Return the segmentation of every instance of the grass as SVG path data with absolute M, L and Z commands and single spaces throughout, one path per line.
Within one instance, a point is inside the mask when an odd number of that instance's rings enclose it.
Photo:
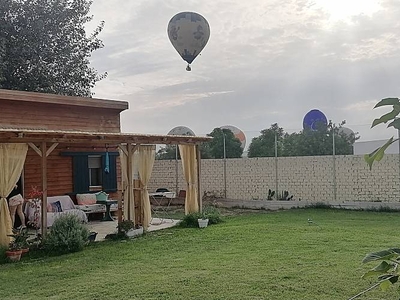
M 62 256 L 25 260 L 19 263 L 0 265 L 1 295 L 3 299 L 95 299 L 281 299 L 347 299 L 370 285 L 371 281 L 360 278 L 363 272 L 373 266 L 360 264 L 366 253 L 400 245 L 400 237 L 396 234 L 400 224 L 400 213 L 394 213 L 314 209 L 302 209 L 274 212 L 244 213 L 240 215 L 227 217 L 224 223 L 201 230 L 197 228 L 174 228 L 151 233 L 135 240 L 120 242 L 100 242 L 88 247 L 82 252 Z M 389 292 L 374 291 L 358 299 L 398 299 L 395 289 Z M 315 223 L 309 224 L 308 219 L 312 219 Z

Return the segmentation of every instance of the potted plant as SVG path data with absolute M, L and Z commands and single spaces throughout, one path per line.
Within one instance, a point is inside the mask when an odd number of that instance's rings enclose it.
M 21 257 L 22 251 L 14 241 L 13 241 L 9 243 L 9 248 L 5 253 L 8 259 L 13 262 L 18 261 L 19 261 Z
M 207 213 L 204 209 L 202 213 L 200 213 L 200 218 L 198 218 L 198 222 L 199 228 L 206 228 L 208 226 L 209 220 L 208 215 L 207 217 Z
M 26 227 L 24 227 L 15 231 L 14 234 L 10 235 L 13 239 L 13 240 L 11 243 L 13 248 L 16 249 L 14 248 L 21 250 L 22 255 L 23 254 L 28 252 L 29 250 L 29 245 L 28 241 L 29 235 L 28 231 Z
M 8 236 L 12 237 L 12 241 L 9 244 L 9 248 L 6 252 L 6 255 L 10 261 L 19 261 L 21 257 L 22 253 L 27 253 L 29 250 L 29 246 L 27 240 L 29 235 L 27 229 L 23 228 L 19 230 L 14 232 L 14 234 Z
M 120 234 L 124 234 L 125 236 L 130 238 L 138 236 L 143 234 L 143 227 L 139 225 L 135 225 L 133 221 L 129 220 L 123 220 L 118 226 L 118 231 Z

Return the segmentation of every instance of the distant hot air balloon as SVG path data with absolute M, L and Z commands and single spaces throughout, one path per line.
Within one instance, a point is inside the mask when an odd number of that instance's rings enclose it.
M 355 135 L 354 131 L 349 128 L 345 127 L 340 127 L 338 131 L 339 134 L 342 135 L 347 136 L 352 142 L 353 144 L 355 141 Z
M 167 30 L 169 39 L 174 47 L 181 56 L 188 64 L 186 70 L 191 71 L 190 65 L 203 49 L 207 43 L 210 35 L 210 27 L 206 19 L 199 14 L 192 12 L 182 12 L 175 15 L 169 22 Z
M 315 132 L 318 128 L 318 126 L 322 126 L 320 125 L 327 126 L 327 124 L 328 124 L 326 116 L 319 110 L 315 109 L 313 109 L 306 114 L 303 120 L 303 129 L 310 129 Z
M 180 135 L 195 136 L 195 133 L 189 128 L 185 126 L 178 126 L 176 127 L 175 127 L 168 132 L 168 135 Z
M 222 129 L 229 129 L 234 134 L 235 138 L 239 139 L 239 140 L 241 143 L 241 148 L 244 149 L 246 144 L 246 137 L 243 131 L 236 127 L 231 125 L 225 125 L 220 127 Z

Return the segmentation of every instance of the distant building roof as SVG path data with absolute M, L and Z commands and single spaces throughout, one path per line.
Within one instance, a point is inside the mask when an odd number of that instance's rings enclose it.
M 354 145 L 354 155 L 368 154 L 372 152 L 379 147 L 383 145 L 388 141 L 386 140 L 372 140 L 374 141 L 356 142 Z M 390 154 L 398 154 L 399 152 L 399 144 L 400 143 L 396 142 L 389 146 L 385 152 L 385 153 Z

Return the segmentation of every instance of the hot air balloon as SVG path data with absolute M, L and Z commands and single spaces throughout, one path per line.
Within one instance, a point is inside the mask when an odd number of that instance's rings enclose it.
M 326 117 L 320 110 L 314 109 L 313 109 L 306 114 L 303 120 L 303 130 L 310 129 L 315 132 L 318 128 L 318 126 L 327 126 L 328 122 Z
M 189 128 L 185 126 L 178 126 L 176 127 L 175 127 L 168 132 L 168 135 L 180 135 L 195 136 L 195 133 Z
M 190 72 L 191 68 L 190 65 L 203 49 L 207 43 L 210 35 L 210 28 L 206 19 L 199 14 L 192 12 L 180 12 L 173 17 L 169 22 L 167 30 L 169 39 L 174 47 L 181 56 L 188 64 L 186 70 Z
M 235 138 L 239 139 L 239 140 L 241 143 L 241 148 L 244 149 L 246 144 L 246 137 L 243 131 L 236 127 L 231 125 L 225 125 L 220 127 L 222 129 L 229 129 L 234 134 Z

